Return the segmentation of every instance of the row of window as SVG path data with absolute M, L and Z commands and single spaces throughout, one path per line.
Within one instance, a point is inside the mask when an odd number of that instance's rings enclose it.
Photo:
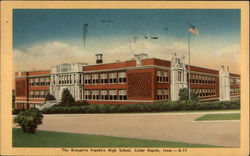
M 191 74 L 191 79 L 190 80 L 191 84 L 215 84 L 215 77 L 210 76 L 202 75 Z
M 199 97 L 210 96 L 215 96 L 216 94 L 216 89 L 214 88 L 194 88 L 196 89 L 191 89 L 191 91 L 195 92 Z
M 240 92 L 240 88 L 231 88 L 230 90 L 230 94 L 239 94 Z
M 58 79 L 58 84 L 76 84 L 78 82 L 80 84 L 84 83 L 83 82 L 83 74 L 78 74 L 80 75 L 74 74 L 65 74 L 63 75 L 59 75 L 58 77 L 59 81 Z M 54 75 L 52 78 L 52 84 L 56 84 L 56 80 Z
M 114 90 L 84 90 L 83 96 L 85 100 L 125 100 L 127 99 L 126 90 L 118 90 L 112 89 Z
M 16 103 L 16 104 L 15 108 L 18 109 L 22 110 L 26 109 L 27 105 L 27 103 Z
M 168 88 L 163 88 L 165 89 L 157 89 L 157 100 L 165 100 L 169 99 L 169 92 Z
M 230 84 L 233 85 L 240 85 L 240 79 L 234 78 L 230 78 Z
M 84 75 L 84 84 L 109 84 L 107 83 L 111 84 L 122 83 L 126 83 L 126 73 L 124 72 L 117 72 L 119 73 L 114 72 L 112 73 L 108 73 L 96 74 L 92 74 Z
M 49 92 L 50 91 L 44 90 L 36 90 L 34 91 L 29 91 L 29 97 L 32 98 L 45 98 L 46 96 Z
M 61 84 L 76 84 L 77 80 L 80 84 L 91 84 L 111 84 L 122 83 L 126 83 L 126 73 L 124 72 L 114 72 L 112 73 L 92 74 L 85 75 L 81 74 L 78 75 L 74 74 L 59 75 L 58 78 L 58 83 Z M 215 77 L 209 76 L 192 74 L 190 80 L 191 84 L 215 84 Z M 50 85 L 50 77 L 42 77 L 38 78 L 32 78 L 29 80 L 30 86 Z M 157 82 L 163 83 L 164 82 L 169 82 L 169 75 L 168 71 L 157 71 Z M 231 78 L 230 80 L 230 84 L 238 84 L 240 83 L 239 79 Z M 182 81 L 182 72 L 178 72 L 178 81 Z M 54 75 L 52 78 L 52 84 L 56 84 L 56 80 Z
M 34 103 L 30 104 L 26 103 L 22 103 L 18 102 L 18 104 L 17 102 L 15 108 L 18 109 L 23 110 L 29 107 L 30 108 L 36 108 L 36 104 Z
M 163 83 L 164 82 L 169 82 L 169 80 L 168 71 L 157 71 L 157 82 Z
M 46 85 L 50 85 L 50 77 L 40 77 L 38 78 L 30 78 L 29 81 L 29 85 L 32 86 L 39 86 Z

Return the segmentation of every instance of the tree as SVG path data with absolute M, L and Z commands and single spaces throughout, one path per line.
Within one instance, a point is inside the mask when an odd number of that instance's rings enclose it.
M 61 105 L 64 106 L 69 106 L 76 101 L 74 99 L 73 97 L 70 93 L 68 89 L 67 89 L 65 90 L 64 90 L 61 101 Z
M 55 100 L 55 97 L 53 95 L 49 94 L 47 94 L 45 98 L 45 101 L 54 100 Z
M 35 108 L 30 108 L 32 109 L 26 109 L 28 110 L 19 113 L 14 119 L 14 123 L 18 123 L 18 125 L 23 129 L 21 130 L 25 133 L 30 133 L 34 134 L 36 129 L 37 129 L 38 124 L 39 125 L 43 123 L 42 122 L 43 117 L 42 113 L 39 109 Z
M 179 98 L 180 96 L 179 100 L 188 101 L 189 99 L 189 93 L 187 88 L 184 88 L 180 89 L 179 94 Z M 198 101 L 198 97 L 196 93 L 192 91 L 191 90 L 190 97 L 191 99 L 189 100 L 194 101 Z

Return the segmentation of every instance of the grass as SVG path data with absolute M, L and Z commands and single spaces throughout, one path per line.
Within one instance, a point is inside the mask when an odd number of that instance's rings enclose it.
M 138 113 L 138 114 L 141 113 L 197 113 L 202 112 L 200 113 L 205 112 L 225 112 L 236 111 L 240 111 L 240 109 L 226 109 L 224 110 L 193 110 L 179 111 L 169 111 L 157 112 L 131 112 L 131 113 L 127 112 L 127 113 L 132 114 L 132 113 L 137 114 Z M 118 113 L 121 114 L 123 113 Z M 123 114 L 125 114 L 124 112 Z
M 35 134 L 27 134 L 22 132 L 21 129 L 15 128 L 13 128 L 13 147 L 168 147 L 175 148 L 182 147 L 205 148 L 220 147 L 218 146 L 199 144 L 195 144 L 176 142 L 165 141 L 151 140 L 137 139 L 127 138 L 115 137 L 95 135 L 78 134 L 72 133 L 53 132 L 49 131 L 38 131 L 37 130 Z
M 195 121 L 203 121 L 218 120 L 240 120 L 240 113 L 229 113 L 227 114 L 207 114 L 203 116 L 196 119 Z

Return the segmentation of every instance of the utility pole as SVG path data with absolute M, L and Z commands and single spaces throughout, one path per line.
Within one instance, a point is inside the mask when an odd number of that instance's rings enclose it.
M 188 99 L 191 100 L 190 84 L 190 79 L 191 81 L 190 76 L 190 32 L 188 30 L 188 57 L 189 58 L 188 63 Z M 189 30 L 190 25 L 188 21 L 187 23 L 188 27 L 188 29 Z

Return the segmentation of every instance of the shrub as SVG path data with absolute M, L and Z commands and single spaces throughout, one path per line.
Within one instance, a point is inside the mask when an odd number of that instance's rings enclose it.
M 19 109 L 14 108 L 13 110 L 12 108 L 12 113 L 13 115 L 17 115 L 22 111 Z
M 71 102 L 70 106 L 86 106 L 90 104 L 86 101 L 77 101 L 72 103 Z
M 189 92 L 187 88 L 182 88 L 181 90 L 180 88 L 179 94 L 179 98 L 180 96 L 179 100 L 184 100 L 185 101 L 189 100 Z M 196 93 L 192 91 L 190 93 L 190 100 L 193 101 L 198 101 L 198 97 Z
M 42 124 L 43 115 L 42 114 L 40 110 L 36 108 L 30 108 L 32 109 L 27 109 L 27 110 L 20 113 L 14 118 L 14 123 L 19 123 L 17 124 L 21 127 L 23 132 L 26 133 L 30 133 L 34 134 L 36 129 L 38 125 Z
M 71 95 L 69 90 L 67 88 L 63 93 L 61 101 L 61 104 L 59 105 L 65 106 L 69 106 L 73 103 L 75 102 L 75 101 L 72 95 Z
M 92 105 L 87 106 L 86 113 L 99 113 L 98 106 L 99 105 L 94 104 L 90 104 Z
M 46 108 L 41 111 L 46 114 L 56 113 L 54 114 L 63 113 L 121 113 L 140 112 L 153 112 L 174 111 L 178 111 L 199 110 L 212 110 L 233 109 L 239 109 L 240 107 L 240 102 L 238 101 L 233 101 L 221 102 L 217 101 L 207 102 L 185 101 L 160 101 L 162 102 L 148 103 L 119 105 L 109 104 L 93 104 L 82 106 L 61 106 Z
M 55 97 L 53 95 L 49 94 L 47 94 L 45 98 L 45 101 L 55 100 Z

